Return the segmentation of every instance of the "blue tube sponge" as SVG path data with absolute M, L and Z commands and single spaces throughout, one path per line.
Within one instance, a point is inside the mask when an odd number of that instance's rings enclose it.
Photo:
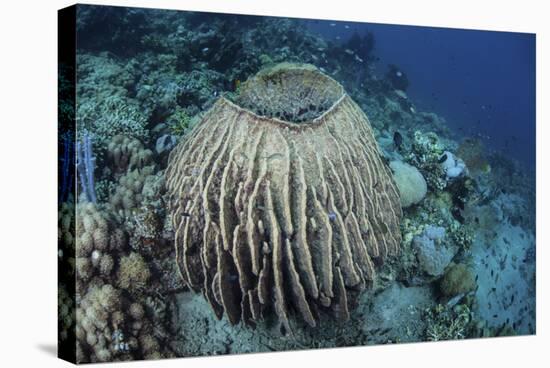
M 91 136 L 84 130 L 81 141 L 77 141 L 77 145 L 76 149 L 77 153 L 77 169 L 83 193 L 88 201 L 96 203 L 97 201 L 95 190 L 94 171 L 96 158 L 93 156 Z

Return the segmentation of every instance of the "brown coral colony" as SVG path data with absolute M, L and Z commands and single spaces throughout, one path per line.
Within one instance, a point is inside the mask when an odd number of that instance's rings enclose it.
M 244 83 L 234 103 L 222 96 L 183 141 L 172 151 L 166 173 L 178 265 L 184 280 L 191 289 L 203 291 L 219 319 L 224 313 L 232 324 L 242 321 L 251 324 L 274 312 L 286 330 L 290 330 L 289 319 L 292 310 L 311 326 L 316 326 L 321 311 L 330 312 L 343 321 L 349 318 L 349 299 L 353 291 L 359 291 L 372 284 L 376 276 L 376 265 L 399 250 L 401 209 L 398 193 L 388 168 L 382 160 L 367 117 L 345 92 L 340 84 L 310 65 L 281 64 L 261 72 Z

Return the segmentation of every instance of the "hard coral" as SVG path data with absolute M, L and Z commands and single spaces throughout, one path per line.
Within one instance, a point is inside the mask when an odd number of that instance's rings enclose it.
M 110 198 L 110 203 L 114 210 L 125 217 L 129 217 L 133 215 L 133 211 L 140 207 L 143 200 L 142 192 L 144 184 L 148 177 L 154 173 L 154 166 L 147 166 L 140 170 L 136 169 L 128 172 L 119 178 L 119 184 Z
M 440 159 L 444 151 L 437 135 L 433 132 L 423 133 L 419 131 L 415 131 L 413 141 L 411 147 L 411 152 L 407 155 L 406 160 L 412 165 L 418 168 L 425 178 L 429 188 L 433 190 L 441 190 L 445 188 L 446 184 L 445 177 L 445 173 L 439 162 Z
M 123 289 L 129 289 L 133 290 L 145 288 L 151 276 L 149 268 L 141 255 L 132 251 L 129 255 L 121 258 L 117 278 L 119 286 Z
M 76 231 L 77 235 L 76 244 L 76 257 L 77 280 L 85 281 L 90 279 L 96 275 L 108 275 L 114 267 L 114 261 L 110 253 L 121 250 L 126 245 L 127 241 L 126 237 L 123 231 L 118 228 L 116 221 L 110 212 L 99 207 L 92 203 L 83 203 L 78 207 L 76 221 Z
M 151 164 L 153 153 L 151 150 L 145 148 L 141 142 L 138 139 L 125 135 L 120 134 L 113 137 L 108 144 L 108 156 L 111 161 L 111 166 L 118 172 L 125 172 L 128 170 L 140 169 Z
M 445 274 L 440 282 L 440 290 L 443 295 L 447 297 L 451 297 L 474 290 L 476 285 L 474 278 L 470 269 L 464 264 L 453 264 L 446 270 Z
M 389 163 L 393 173 L 393 177 L 399 190 L 401 203 L 402 207 L 405 208 L 418 203 L 424 198 L 427 192 L 427 185 L 425 180 L 421 173 L 415 167 L 400 161 L 393 161 Z

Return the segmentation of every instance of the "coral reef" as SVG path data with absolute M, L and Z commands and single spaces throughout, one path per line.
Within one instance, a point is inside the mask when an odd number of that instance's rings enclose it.
M 107 149 L 108 157 L 111 162 L 109 166 L 115 168 L 115 172 L 122 172 L 124 173 L 129 170 L 139 169 L 152 164 L 152 158 L 153 152 L 150 150 L 145 148 L 139 140 L 125 135 L 120 134 L 113 137 L 108 144 Z
M 130 217 L 137 208 L 141 207 L 143 199 L 142 192 L 144 184 L 148 177 L 154 173 L 154 166 L 147 166 L 140 170 L 136 169 L 128 172 L 120 177 L 118 185 L 109 200 L 111 205 L 115 211 L 125 217 Z
M 131 252 L 130 254 L 121 258 L 117 276 L 117 281 L 120 288 L 128 290 L 138 289 L 143 289 L 146 287 L 151 275 L 150 271 L 142 256 L 135 252 Z
M 119 228 L 116 221 L 110 213 L 102 210 L 92 203 L 80 203 L 77 210 L 76 225 L 77 237 L 76 241 L 77 245 L 76 252 L 77 288 L 77 292 L 85 290 L 85 284 L 89 282 L 95 276 L 109 277 L 114 268 L 113 253 L 120 252 L 126 245 L 127 241 L 127 237 L 123 230 Z
M 59 341 L 77 341 L 78 362 L 86 362 L 282 350 L 535 333 L 535 176 L 519 163 L 496 152 L 486 154 L 480 137 L 465 139 L 459 146 L 444 117 L 422 109 L 408 89 L 409 81 L 401 66 L 394 65 L 380 78 L 373 34 L 367 32 L 337 41 L 314 35 L 302 21 L 293 19 L 82 6 L 78 14 L 79 38 L 76 71 L 62 67 L 60 119 L 74 119 L 74 98 L 66 94 L 77 84 L 76 115 L 78 133 L 58 142 L 61 154 L 59 229 Z M 76 211 L 67 189 L 75 182 L 72 142 L 81 141 L 80 157 L 97 168 L 76 173 L 78 188 L 95 188 L 95 204 L 90 194 L 79 197 Z M 402 182 L 385 164 L 394 161 L 408 173 Z M 460 273 L 453 263 L 468 265 L 470 276 Z M 298 88 L 292 88 L 296 80 L 306 81 Z M 312 64 L 298 66 L 282 62 Z
M 165 351 L 160 344 L 159 340 L 155 335 L 152 322 L 146 314 L 144 306 L 127 298 L 122 291 L 108 284 L 91 287 L 80 303 L 77 313 L 79 323 L 76 329 L 77 343 L 76 347 L 78 363 L 87 363 L 142 359 L 157 359 L 163 357 L 170 357 L 171 353 Z
M 389 165 L 393 172 L 393 177 L 399 190 L 401 203 L 401 207 L 405 208 L 418 203 L 424 198 L 427 192 L 427 185 L 425 180 L 421 173 L 414 167 L 400 161 L 392 161 Z
M 454 340 L 463 339 L 472 335 L 472 331 L 475 327 L 470 308 L 465 304 L 459 304 L 451 308 L 449 306 L 439 304 L 432 308 L 426 308 L 424 317 L 427 325 L 425 334 L 428 341 Z
M 466 293 L 474 290 L 476 285 L 474 278 L 470 269 L 466 264 L 452 264 L 445 272 L 445 273 L 439 284 L 442 295 L 449 297 L 453 297 L 457 295 Z
M 61 351 L 69 342 L 74 341 L 74 332 L 76 321 L 74 296 L 75 290 L 74 279 L 75 281 L 75 249 L 76 245 L 75 232 L 75 212 L 74 199 L 70 193 L 65 202 L 61 202 L 58 211 L 58 338 Z M 74 356 L 74 352 L 68 351 L 60 352 L 65 356 Z
M 166 174 L 167 189 L 170 195 L 173 226 L 176 230 L 177 261 L 186 283 L 193 289 L 202 289 L 219 318 L 224 311 L 231 322 L 252 322 L 260 319 L 265 309 L 274 310 L 285 330 L 289 331 L 289 306 L 293 307 L 309 325 L 316 326 L 317 309 L 329 309 L 341 319 L 349 318 L 348 288 L 362 289 L 375 279 L 375 264 L 398 252 L 400 239 L 399 224 L 401 213 L 398 194 L 389 170 L 381 160 L 367 119 L 338 83 L 310 66 L 284 64 L 263 72 L 247 82 L 244 94 L 237 100 L 249 107 L 254 101 L 259 110 L 269 116 L 260 116 L 223 98 L 216 103 L 186 140 L 172 152 Z M 300 100 L 305 105 L 285 105 L 288 93 L 303 96 Z M 272 116 L 292 119 L 300 124 L 281 120 Z M 216 143 L 206 146 L 200 144 L 206 139 Z M 310 117 L 319 116 L 310 121 L 303 121 L 306 113 Z M 311 86 L 322 86 L 322 94 Z
M 416 251 L 419 266 L 423 271 L 432 276 L 438 276 L 442 275 L 445 269 L 449 264 L 456 253 L 457 250 L 442 243 L 445 236 L 445 229 L 442 227 L 427 226 L 421 235 L 416 236 L 413 241 L 413 247 Z
M 443 147 L 439 141 L 438 136 L 432 132 L 424 134 L 419 131 L 415 131 L 410 153 L 406 157 L 407 161 L 412 165 L 418 168 L 425 178 L 429 188 L 432 190 L 441 190 L 446 187 L 445 172 L 439 161 L 441 158 L 444 151 Z
M 158 320 L 156 315 L 149 316 L 147 310 L 146 287 L 151 278 L 152 271 L 146 260 L 139 254 L 128 250 L 128 237 L 120 227 L 120 222 L 107 208 L 91 203 L 79 203 L 76 220 L 77 237 L 76 262 L 76 341 L 77 361 L 81 363 L 168 357 L 172 354 L 168 348 L 163 347 L 160 343 L 165 337 L 163 332 L 165 328 Z M 61 226 L 68 220 L 62 220 Z M 70 322 L 70 315 L 65 318 Z

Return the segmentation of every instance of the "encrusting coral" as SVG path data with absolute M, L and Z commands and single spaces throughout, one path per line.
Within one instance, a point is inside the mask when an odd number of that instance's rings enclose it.
M 219 318 L 225 313 L 232 324 L 244 321 L 252 324 L 270 311 L 275 311 L 285 331 L 289 331 L 289 310 L 294 310 L 311 326 L 316 326 L 320 310 L 331 311 L 341 320 L 349 318 L 349 299 L 351 290 L 360 290 L 371 284 L 376 278 L 375 266 L 388 257 L 398 253 L 401 237 L 399 225 L 402 214 L 398 192 L 390 171 L 382 159 L 368 119 L 337 82 L 309 65 L 283 63 L 261 72 L 244 83 L 234 103 L 223 97 L 204 115 L 203 119 L 172 152 L 166 172 L 166 182 L 175 236 L 177 262 L 184 280 L 193 290 L 202 290 Z

